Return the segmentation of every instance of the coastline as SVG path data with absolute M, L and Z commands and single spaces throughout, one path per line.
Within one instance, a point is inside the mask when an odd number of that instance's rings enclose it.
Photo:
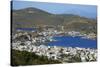
M 64 32 L 58 31 L 54 31 L 56 30 L 51 31 L 47 31 L 47 30 L 45 31 L 41 31 L 43 32 L 38 31 L 32 32 L 18 31 L 15 35 L 11 36 L 13 37 L 12 40 L 12 48 L 10 49 L 21 51 L 26 51 L 30 53 L 33 53 L 33 51 L 36 55 L 41 56 L 45 56 L 49 59 L 56 60 L 60 61 L 62 63 L 77 62 L 85 62 L 96 61 L 97 59 L 97 49 L 93 48 L 88 48 L 76 47 L 78 46 L 74 47 L 73 46 L 69 44 L 71 46 L 61 46 L 64 43 L 60 43 L 61 45 L 59 46 L 54 45 L 52 46 L 48 46 L 48 43 L 51 42 L 57 42 L 60 40 L 54 39 L 55 36 L 60 37 L 65 37 L 63 36 L 67 37 L 66 36 L 65 34 L 61 35 L 60 34 Z M 72 42 L 76 40 L 78 40 L 80 43 L 79 39 L 75 39 L 80 37 L 81 40 L 82 38 L 82 36 L 76 35 L 75 34 L 77 33 L 74 33 L 74 36 L 71 34 L 68 36 L 72 38 L 76 38 L 71 40 L 73 40 Z M 68 40 L 64 39 L 64 40 L 62 38 L 62 41 L 66 41 L 65 42 Z M 71 41 L 70 38 L 67 39 L 70 41 Z M 87 40 L 87 39 L 83 39 L 84 40 L 88 41 Z M 90 43 L 89 47 L 91 45 Z M 91 40 L 93 40 L 92 38 Z M 78 33 L 79 35 L 79 32 Z

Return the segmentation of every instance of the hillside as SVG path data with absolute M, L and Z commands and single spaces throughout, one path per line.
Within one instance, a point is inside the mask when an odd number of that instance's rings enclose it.
M 12 10 L 12 27 L 14 32 L 15 30 L 15 28 L 28 28 L 26 27 L 30 28 L 36 26 L 40 26 L 49 25 L 47 26 L 51 25 L 54 26 L 63 25 L 65 30 L 67 31 L 70 30 L 83 31 L 88 32 L 92 32 L 96 33 L 97 26 L 96 28 L 97 24 L 97 21 L 96 20 L 83 17 L 77 16 L 79 15 L 65 14 L 61 14 L 57 15 L 55 14 L 51 14 L 42 10 L 35 8 L 30 7 L 32 8 L 28 8 L 17 10 Z
M 51 64 L 62 63 L 60 61 L 56 60 L 48 59 L 47 56 L 39 56 L 34 53 L 29 52 L 25 51 L 12 50 L 11 59 L 11 65 L 14 66 L 18 66 L 23 65 L 21 66 L 28 65 L 34 65 L 47 64 Z

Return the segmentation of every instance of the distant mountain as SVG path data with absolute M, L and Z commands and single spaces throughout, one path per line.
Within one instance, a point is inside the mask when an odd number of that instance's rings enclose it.
M 77 15 L 69 14 L 51 14 L 42 10 L 35 8 L 29 7 L 31 8 L 27 8 L 18 10 L 12 10 L 12 27 L 14 32 L 15 30 L 15 28 L 24 28 L 28 27 L 30 28 L 36 26 L 51 25 L 55 26 L 62 25 L 63 25 L 66 31 L 69 30 L 85 31 L 88 32 L 94 32 L 96 33 L 97 26 L 96 28 L 97 24 L 97 20 L 93 19 L 85 18 L 86 17 L 81 17 Z

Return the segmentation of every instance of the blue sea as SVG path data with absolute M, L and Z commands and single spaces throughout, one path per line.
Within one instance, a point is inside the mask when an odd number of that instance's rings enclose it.
M 27 31 L 36 31 L 36 29 L 34 28 L 16 28 L 16 30 L 20 30 Z
M 57 37 L 58 36 L 52 38 L 56 40 L 57 41 L 50 42 L 49 41 L 48 46 L 56 46 L 69 47 L 74 47 L 87 48 L 97 48 L 97 40 L 88 39 L 84 39 L 79 36 L 74 37 L 70 36 L 65 36 Z

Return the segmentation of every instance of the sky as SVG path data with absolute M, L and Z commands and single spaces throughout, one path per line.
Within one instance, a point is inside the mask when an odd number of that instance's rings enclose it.
M 28 1 L 13 1 L 13 5 L 12 3 L 13 9 L 17 9 L 16 10 L 30 7 L 34 7 L 48 12 L 54 14 L 73 14 L 83 16 L 89 18 L 96 18 L 97 16 L 97 6 L 93 5 L 86 5 L 72 4 L 68 4 L 64 3 L 66 4 L 62 3 L 64 4 L 60 3 L 50 3 L 42 2 L 38 2 L 30 1 L 32 2 Z

